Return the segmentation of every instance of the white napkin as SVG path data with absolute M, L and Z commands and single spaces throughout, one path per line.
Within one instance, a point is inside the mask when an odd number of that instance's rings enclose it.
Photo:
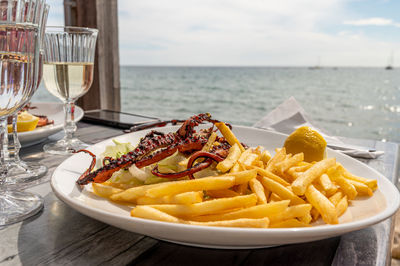
M 353 157 L 374 159 L 383 154 L 383 151 L 376 151 L 370 148 L 346 144 L 344 143 L 336 137 L 332 136 L 324 130 L 316 126 L 316 124 L 308 115 L 296 100 L 294 97 L 290 97 L 290 98 L 277 107 L 254 125 L 256 127 L 279 132 L 290 135 L 296 128 L 303 126 L 308 126 L 318 131 L 324 137 L 327 142 L 329 147 Z

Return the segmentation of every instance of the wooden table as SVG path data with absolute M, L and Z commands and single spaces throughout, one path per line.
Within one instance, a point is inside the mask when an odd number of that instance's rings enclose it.
M 83 215 L 72 209 L 57 198 L 50 188 L 49 181 L 53 170 L 67 157 L 63 156 L 46 155 L 42 151 L 43 143 L 22 150 L 22 158 L 28 160 L 36 160 L 49 167 L 48 173 L 40 180 L 29 186 L 28 190 L 39 194 L 43 196 L 45 203 L 44 209 L 37 215 L 20 223 L 0 228 L 0 265 L 45 265 L 49 264 L 94 265 L 102 264 L 113 265 L 129 264 L 144 265 L 276 265 L 383 265 L 390 264 L 390 255 L 391 237 L 393 229 L 393 220 L 389 219 L 374 226 L 333 238 L 307 243 L 288 245 L 262 249 L 244 250 L 221 250 L 191 247 L 174 244 L 118 229 Z M 398 161 L 398 144 L 363 140 L 345 140 L 349 143 L 372 147 L 385 151 L 384 155 L 374 160 L 362 160 L 367 164 L 380 172 L 397 185 Z M 120 135 L 122 131 L 102 126 L 79 123 L 78 135 L 84 142 L 95 143 L 107 138 Z

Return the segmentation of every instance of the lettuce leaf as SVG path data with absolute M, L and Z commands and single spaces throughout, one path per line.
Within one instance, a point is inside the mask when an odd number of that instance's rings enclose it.
M 112 176 L 108 181 L 115 183 L 129 184 L 130 185 L 136 186 L 143 185 L 143 181 L 140 180 L 136 178 L 126 169 L 121 169 L 118 171 L 114 172 Z
M 134 149 L 134 146 L 130 143 L 129 142 L 125 143 L 120 142 L 114 139 L 113 140 L 113 141 L 115 145 L 110 145 L 106 146 L 105 150 L 102 154 L 101 156 L 104 158 L 105 157 L 110 157 L 115 159 L 119 158 L 123 155 L 128 153 Z

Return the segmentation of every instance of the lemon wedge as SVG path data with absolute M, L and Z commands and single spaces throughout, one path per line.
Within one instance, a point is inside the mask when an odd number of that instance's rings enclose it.
M 39 119 L 39 118 L 25 111 L 18 114 L 17 119 L 17 130 L 18 132 L 22 132 L 31 131 L 35 129 L 38 123 Z M 8 125 L 8 132 L 11 133 L 12 131 L 12 125 Z
M 304 160 L 308 162 L 318 161 L 323 160 L 325 156 L 327 143 L 323 137 L 316 131 L 306 126 L 304 126 L 297 129 L 290 135 L 288 137 L 285 141 L 284 145 L 287 153 L 295 154 L 303 152 L 304 156 Z

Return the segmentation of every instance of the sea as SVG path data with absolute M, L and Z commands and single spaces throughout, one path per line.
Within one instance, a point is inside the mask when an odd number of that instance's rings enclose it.
M 121 99 L 122 111 L 168 119 L 185 119 L 194 114 L 209 112 L 214 118 L 236 125 L 251 126 L 292 95 L 320 127 L 334 135 L 347 137 L 380 140 L 400 143 L 400 69 L 386 70 L 382 68 L 328 67 L 313 69 L 305 67 L 175 67 L 121 66 Z M 33 102 L 58 101 L 41 86 L 33 97 Z

